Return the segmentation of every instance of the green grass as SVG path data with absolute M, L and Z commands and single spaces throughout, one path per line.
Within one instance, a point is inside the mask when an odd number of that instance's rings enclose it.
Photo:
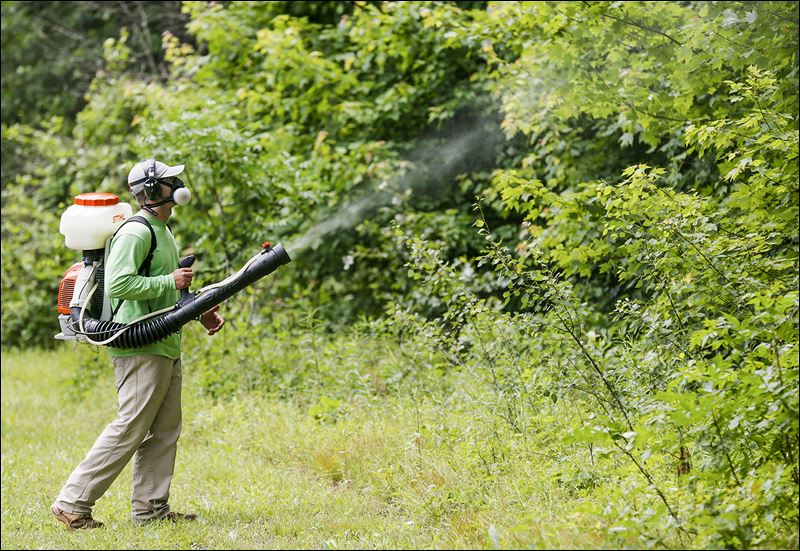
M 99 360 L 109 366 L 84 393 L 76 393 L 72 381 L 82 356 L 66 344 L 56 352 L 4 352 L 2 358 L 2 548 L 103 549 L 418 548 L 593 548 L 622 546 L 596 518 L 579 512 L 588 495 L 554 484 L 549 462 L 530 461 L 530 454 L 506 457 L 502 471 L 483 462 L 490 451 L 473 448 L 471 417 L 434 400 L 383 396 L 352 401 L 335 421 L 319 422 L 301 402 L 253 394 L 217 402 L 202 395 L 191 365 L 184 365 L 184 426 L 171 493 L 173 509 L 199 513 L 198 522 L 137 527 L 129 519 L 130 466 L 96 504 L 95 517 L 107 524 L 103 530 L 68 532 L 50 515 L 49 507 L 72 469 L 78 464 L 116 410 L 112 371 L 103 351 Z

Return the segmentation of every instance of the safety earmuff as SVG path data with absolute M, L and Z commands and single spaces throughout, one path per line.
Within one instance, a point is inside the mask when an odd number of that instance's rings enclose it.
M 152 200 L 156 200 L 161 198 L 161 183 L 156 177 L 156 162 L 154 158 L 152 161 L 151 166 L 148 167 L 145 174 L 146 178 L 143 183 L 143 188 L 146 198 Z

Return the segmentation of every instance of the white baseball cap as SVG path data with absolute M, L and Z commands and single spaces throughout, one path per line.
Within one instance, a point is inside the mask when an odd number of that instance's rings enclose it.
M 144 180 L 147 176 L 147 171 L 152 168 L 154 162 L 155 164 L 155 178 L 166 178 L 179 175 L 183 172 L 185 165 L 168 166 L 167 164 L 153 159 L 148 159 L 138 163 L 130 170 L 128 177 L 128 184 L 130 185 Z

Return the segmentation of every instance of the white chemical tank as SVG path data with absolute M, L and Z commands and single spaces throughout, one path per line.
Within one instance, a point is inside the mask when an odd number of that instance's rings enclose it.
M 105 247 L 106 241 L 126 219 L 132 216 L 132 207 L 126 203 L 121 203 L 116 195 L 109 193 L 91 192 L 75 196 L 73 204 L 61 215 L 60 231 L 65 237 L 66 246 L 71 249 L 80 251 L 101 249 Z

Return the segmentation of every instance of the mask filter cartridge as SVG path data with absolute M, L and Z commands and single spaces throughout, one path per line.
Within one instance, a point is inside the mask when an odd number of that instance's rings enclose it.
M 184 187 L 176 189 L 173 193 L 173 201 L 178 205 L 185 205 L 189 203 L 191 199 L 191 194 L 190 190 Z

